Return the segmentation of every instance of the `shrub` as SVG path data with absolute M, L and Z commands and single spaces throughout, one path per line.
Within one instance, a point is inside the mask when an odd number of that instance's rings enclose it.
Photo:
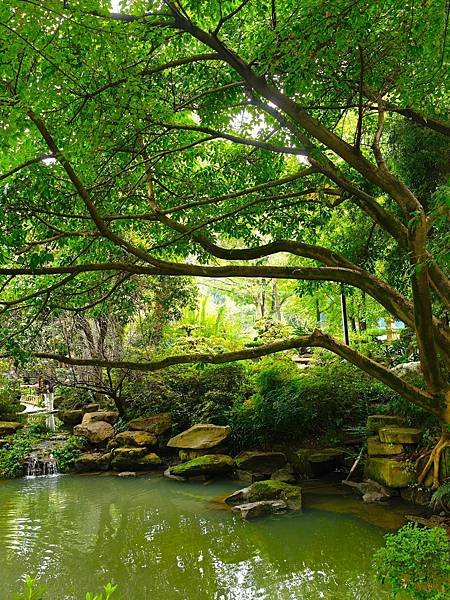
M 87 442 L 84 438 L 70 435 L 62 446 L 57 447 L 53 450 L 53 454 L 58 466 L 58 471 L 63 473 L 69 471 L 73 468 L 75 461 L 81 453 L 85 450 Z
M 395 598 L 403 592 L 407 592 L 413 600 L 445 600 L 449 598 L 450 592 L 450 549 L 446 531 L 441 528 L 421 528 L 409 523 L 394 534 L 385 535 L 386 545 L 374 554 L 374 565 L 377 579 L 382 583 L 387 582 L 391 588 L 391 597 Z
M 9 379 L 0 373 L 0 420 L 17 420 L 17 414 L 20 410 L 20 389 L 17 382 Z
M 20 476 L 23 471 L 23 466 L 25 458 L 36 444 L 52 435 L 51 431 L 40 424 L 25 428 L 6 438 L 7 443 L 0 448 L 0 477 L 10 478 Z

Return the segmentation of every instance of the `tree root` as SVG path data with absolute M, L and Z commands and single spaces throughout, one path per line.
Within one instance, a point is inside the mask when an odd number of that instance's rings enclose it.
M 440 462 L 442 453 L 445 448 L 450 447 L 450 432 L 445 432 L 431 452 L 428 460 L 418 478 L 418 483 L 423 484 L 432 466 L 433 468 L 433 478 L 432 489 L 434 490 L 439 487 L 439 478 Z

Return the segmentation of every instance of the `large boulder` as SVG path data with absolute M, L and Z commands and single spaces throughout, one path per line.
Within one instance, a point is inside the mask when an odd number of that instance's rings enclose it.
M 111 465 L 114 469 L 119 471 L 126 470 L 151 469 L 161 464 L 161 459 L 155 454 L 150 452 L 145 448 L 131 447 L 133 448 L 125 447 L 121 447 L 114 450 Z
M 266 480 L 255 482 L 250 486 L 237 491 L 232 494 L 225 499 L 226 504 L 237 505 L 250 502 L 254 502 L 270 500 L 282 500 L 290 510 L 301 511 L 302 505 L 302 499 L 301 488 L 290 484 L 274 480 Z
M 74 427 L 73 431 L 74 435 L 83 437 L 93 444 L 105 444 L 114 434 L 114 430 L 111 424 L 105 421 L 95 421 L 84 425 L 83 423 Z M 91 415 L 95 413 L 87 413 Z
M 0 421 L 0 437 L 14 434 L 15 432 L 23 427 L 22 423 L 6 421 Z
M 342 450 L 334 448 L 316 449 L 306 449 L 298 449 L 291 458 L 295 473 L 300 477 L 318 477 L 334 471 L 343 465 L 344 455 Z
M 93 412 L 88 412 L 84 414 L 82 421 L 82 425 L 85 426 L 95 422 L 101 421 L 106 422 L 112 425 L 116 422 L 119 416 L 119 413 L 115 411 L 97 411 Z
M 271 514 L 283 512 L 287 510 L 287 504 L 281 500 L 268 500 L 264 501 L 260 501 L 242 504 L 232 507 L 232 511 L 240 515 L 244 519 L 250 519 L 257 518 Z
M 287 461 L 285 454 L 278 452 L 246 451 L 239 454 L 235 459 L 237 468 L 242 471 L 270 476 L 274 472 L 282 468 L 286 465 Z
M 224 474 L 231 472 L 234 466 L 234 461 L 229 455 L 214 454 L 202 456 L 184 463 L 183 463 L 170 467 L 170 474 L 185 478 L 200 476 L 206 476 Z
M 108 470 L 110 465 L 111 459 L 111 453 L 91 452 L 87 452 L 82 454 L 76 459 L 75 464 L 75 469 L 80 472 L 99 471 L 104 471 Z
M 97 403 L 89 403 L 91 404 L 84 405 L 82 408 L 82 410 L 83 414 L 87 413 L 98 412 L 100 408 L 100 405 Z
M 370 457 L 366 463 L 364 473 L 365 478 L 373 480 L 385 486 L 392 488 L 404 488 L 415 482 L 416 474 L 416 468 L 414 463 L 408 461 L 389 458 L 374 458 Z
M 171 417 L 169 413 L 162 413 L 147 417 L 141 417 L 131 420 L 128 424 L 129 430 L 144 431 L 157 435 L 161 435 L 167 432 L 172 427 Z
M 379 436 L 368 437 L 367 443 L 368 445 L 368 456 L 389 456 L 401 454 L 404 452 L 404 448 L 402 444 L 392 443 L 385 443 L 380 441 Z
M 156 436 L 151 433 L 144 431 L 123 431 L 115 436 L 113 440 L 111 440 L 110 444 L 114 443 L 118 447 L 153 447 L 157 442 Z
M 369 415 L 367 418 L 366 428 L 368 432 L 373 434 L 377 434 L 380 428 L 391 426 L 401 426 L 404 424 L 404 420 L 400 417 L 391 415 L 377 414 L 373 415 Z
M 81 423 L 83 418 L 83 411 L 80 409 L 69 409 L 71 410 L 66 410 L 59 413 L 58 418 L 68 427 L 73 427 Z
M 232 429 L 228 426 L 220 426 L 209 424 L 197 424 L 185 431 L 171 438 L 166 446 L 181 449 L 192 449 L 196 450 L 201 449 L 211 448 L 221 445 L 229 436 Z
M 381 442 L 388 444 L 419 444 L 423 430 L 417 428 L 403 427 L 392 427 L 381 428 L 378 433 Z

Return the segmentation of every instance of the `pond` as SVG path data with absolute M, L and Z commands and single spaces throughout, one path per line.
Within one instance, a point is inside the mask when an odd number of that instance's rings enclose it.
M 205 485 L 199 482 L 181 483 L 153 475 L 125 479 L 112 476 L 66 476 L 0 481 L 0 544 L 2 559 L 0 564 L 1 598 L 7 600 L 21 587 L 20 580 L 24 574 L 36 575 L 47 587 L 49 600 L 82 599 L 85 591 L 99 591 L 102 584 L 111 581 L 118 584 L 123 600 L 257 600 L 287 599 L 380 600 L 389 597 L 372 579 L 370 565 L 373 552 L 383 544 L 384 529 L 370 521 L 389 527 L 393 519 L 401 519 L 398 511 L 364 505 L 360 500 L 341 492 L 310 488 L 305 494 L 304 514 L 288 514 L 244 523 L 217 500 L 240 486 L 235 482 L 224 482 Z

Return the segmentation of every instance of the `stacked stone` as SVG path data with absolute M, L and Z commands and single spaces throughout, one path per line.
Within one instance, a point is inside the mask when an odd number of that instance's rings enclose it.
M 370 415 L 367 421 L 367 430 L 371 435 L 368 439 L 368 456 L 364 473 L 365 477 L 390 488 L 405 488 L 414 483 L 417 475 L 415 462 L 409 459 L 409 455 L 414 451 L 421 439 L 422 430 L 417 428 L 405 427 L 404 422 L 400 417 L 389 415 Z
M 84 471 L 107 470 L 111 468 L 117 471 L 149 470 L 160 465 L 162 461 L 154 451 L 166 433 L 171 427 L 170 415 L 166 413 L 132 420 L 128 424 L 128 430 L 115 434 L 113 425 L 117 421 L 118 413 L 111 411 L 99 411 L 84 414 L 81 424 L 74 426 L 74 434 L 84 437 L 93 445 L 97 446 L 97 450 L 84 453 L 76 460 L 75 467 L 78 471 Z

